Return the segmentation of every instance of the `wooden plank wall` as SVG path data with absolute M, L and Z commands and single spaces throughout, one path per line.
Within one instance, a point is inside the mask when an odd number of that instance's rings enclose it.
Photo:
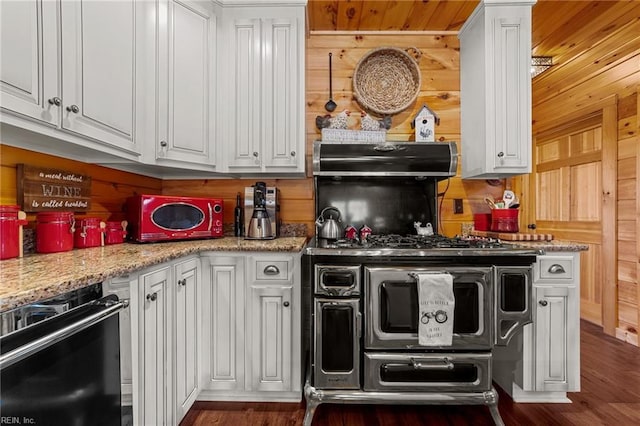
M 611 230 L 617 243 L 617 255 L 604 251 L 596 256 L 592 253 L 582 253 L 582 274 L 589 274 L 601 267 L 608 276 L 602 279 L 616 283 L 611 297 L 603 297 L 602 322 L 604 330 L 630 343 L 638 345 L 638 333 L 640 322 L 640 288 L 638 284 L 640 245 L 638 234 L 640 227 L 640 179 L 638 175 L 640 168 L 639 92 L 640 82 L 640 18 L 622 16 L 619 25 L 613 26 L 598 40 L 589 40 L 590 49 L 578 56 L 561 58 L 555 67 L 533 80 L 533 136 L 551 127 L 576 111 L 588 109 L 592 106 L 605 103 L 613 95 L 617 116 L 617 160 L 613 159 L 608 171 L 617 174 L 617 187 L 603 194 L 603 202 L 610 194 L 616 194 L 617 217 L 613 223 L 603 223 L 603 231 Z M 527 183 L 523 181 L 522 187 L 527 188 Z M 611 236 L 603 235 L 603 240 Z
M 288 179 L 265 180 L 269 184 L 280 188 L 281 216 L 285 223 L 306 223 L 309 236 L 315 232 L 314 222 L 313 181 L 311 173 L 311 158 L 313 141 L 321 138 L 315 123 L 316 116 L 326 114 L 324 107 L 329 98 L 328 53 L 333 53 L 333 99 L 338 105 L 333 115 L 347 109 L 357 114 L 360 108 L 353 98 L 352 77 L 359 59 L 372 49 L 384 46 L 393 46 L 401 48 L 415 47 L 423 53 L 419 62 L 422 79 L 422 87 L 416 103 L 409 109 L 393 117 L 388 139 L 405 141 L 412 140 L 411 120 L 425 102 L 439 117 L 442 123 L 436 129 L 436 137 L 441 140 L 460 141 L 459 44 L 456 34 L 450 33 L 437 34 L 413 33 L 325 33 L 319 32 L 310 34 L 306 41 L 306 154 L 307 178 L 302 180 Z M 488 212 L 482 200 L 486 194 L 499 198 L 506 184 L 500 181 L 498 186 L 490 186 L 484 181 L 463 181 L 457 177 L 450 180 L 448 189 L 442 203 L 441 218 L 441 232 L 447 235 L 460 234 L 462 222 L 472 222 L 472 212 Z M 215 195 L 224 197 L 226 205 L 234 206 L 236 193 L 256 180 L 164 181 L 163 192 L 169 194 Z M 463 214 L 453 214 L 453 198 L 463 198 Z M 225 222 L 232 221 L 231 209 L 226 209 Z M 446 181 L 440 184 L 440 193 L 446 188 Z
M 100 166 L 34 152 L 0 144 L 0 204 L 7 205 L 13 205 L 17 204 L 16 187 L 16 164 L 22 163 L 39 167 L 60 169 L 80 174 L 91 176 L 91 210 L 80 215 L 84 216 L 99 217 L 104 220 L 114 220 L 119 221 L 125 219 L 123 205 L 127 197 L 137 193 L 161 194 L 162 190 L 162 181 L 157 179 L 107 168 Z M 30 222 L 30 227 L 34 226 L 35 214 L 28 214 L 27 218 Z
M 635 92 L 619 99 L 618 106 L 618 200 L 617 240 L 618 244 L 618 281 L 618 323 L 615 336 L 638 346 L 638 335 L 640 328 L 640 287 L 638 280 L 640 269 L 640 241 L 637 234 L 640 229 L 640 179 L 638 175 L 640 168 L 640 98 L 639 94 L 640 86 L 636 86 Z M 640 84 L 640 72 L 637 80 Z

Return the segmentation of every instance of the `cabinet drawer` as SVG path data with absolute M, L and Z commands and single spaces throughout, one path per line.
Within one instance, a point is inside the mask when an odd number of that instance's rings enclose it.
M 537 258 L 536 269 L 536 279 L 542 279 L 546 280 L 553 279 L 558 279 L 569 280 L 574 278 L 573 267 L 574 259 L 570 256 L 540 256 Z
M 289 280 L 289 266 L 290 262 L 286 260 L 256 260 L 255 265 L 255 280 Z

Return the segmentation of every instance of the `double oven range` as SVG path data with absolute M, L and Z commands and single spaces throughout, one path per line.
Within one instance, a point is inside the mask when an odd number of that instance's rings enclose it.
M 454 143 L 333 144 L 316 142 L 314 146 L 314 170 L 316 213 L 331 205 L 339 210 L 344 224 L 359 228 L 367 224 L 373 233 L 365 239 L 312 240 L 303 257 L 303 279 L 307 305 L 306 325 L 309 359 L 305 392 L 307 407 L 304 423 L 310 426 L 316 407 L 322 403 L 476 404 L 487 405 L 496 424 L 503 424 L 497 408 L 497 393 L 492 384 L 492 347 L 503 345 L 531 319 L 531 273 L 538 251 L 504 244 L 499 241 L 464 237 L 444 237 L 438 231 L 438 182 L 456 174 L 457 156 Z M 419 322 L 445 322 L 445 311 L 426 316 L 419 312 L 418 278 L 419 274 L 447 274 L 451 276 L 455 307 L 453 314 L 453 331 L 450 345 L 419 345 Z M 434 235 L 416 235 L 415 222 L 432 223 Z

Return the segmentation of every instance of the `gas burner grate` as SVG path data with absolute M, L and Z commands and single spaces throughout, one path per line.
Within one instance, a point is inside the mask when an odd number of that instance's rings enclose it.
M 504 247 L 501 241 L 495 239 L 472 237 L 448 237 L 440 235 L 423 236 L 417 235 L 377 234 L 371 234 L 364 243 L 353 240 L 343 239 L 323 242 L 322 246 L 326 248 L 345 249 L 377 249 L 381 248 L 398 249 L 424 249 L 457 248 L 464 249 L 469 248 L 473 249 L 484 248 L 502 248 Z

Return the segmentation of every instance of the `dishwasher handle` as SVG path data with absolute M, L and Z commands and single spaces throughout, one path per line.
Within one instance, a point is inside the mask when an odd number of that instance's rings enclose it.
M 14 349 L 7 353 L 0 356 L 0 370 L 8 367 L 20 361 L 29 356 L 92 326 L 118 313 L 129 305 L 129 299 L 118 300 L 115 296 L 111 295 L 98 300 L 93 301 L 67 312 L 71 313 L 77 310 L 85 309 L 94 310 L 96 305 L 104 308 L 88 315 L 68 325 L 65 325 L 54 331 L 42 337 L 36 339 Z

